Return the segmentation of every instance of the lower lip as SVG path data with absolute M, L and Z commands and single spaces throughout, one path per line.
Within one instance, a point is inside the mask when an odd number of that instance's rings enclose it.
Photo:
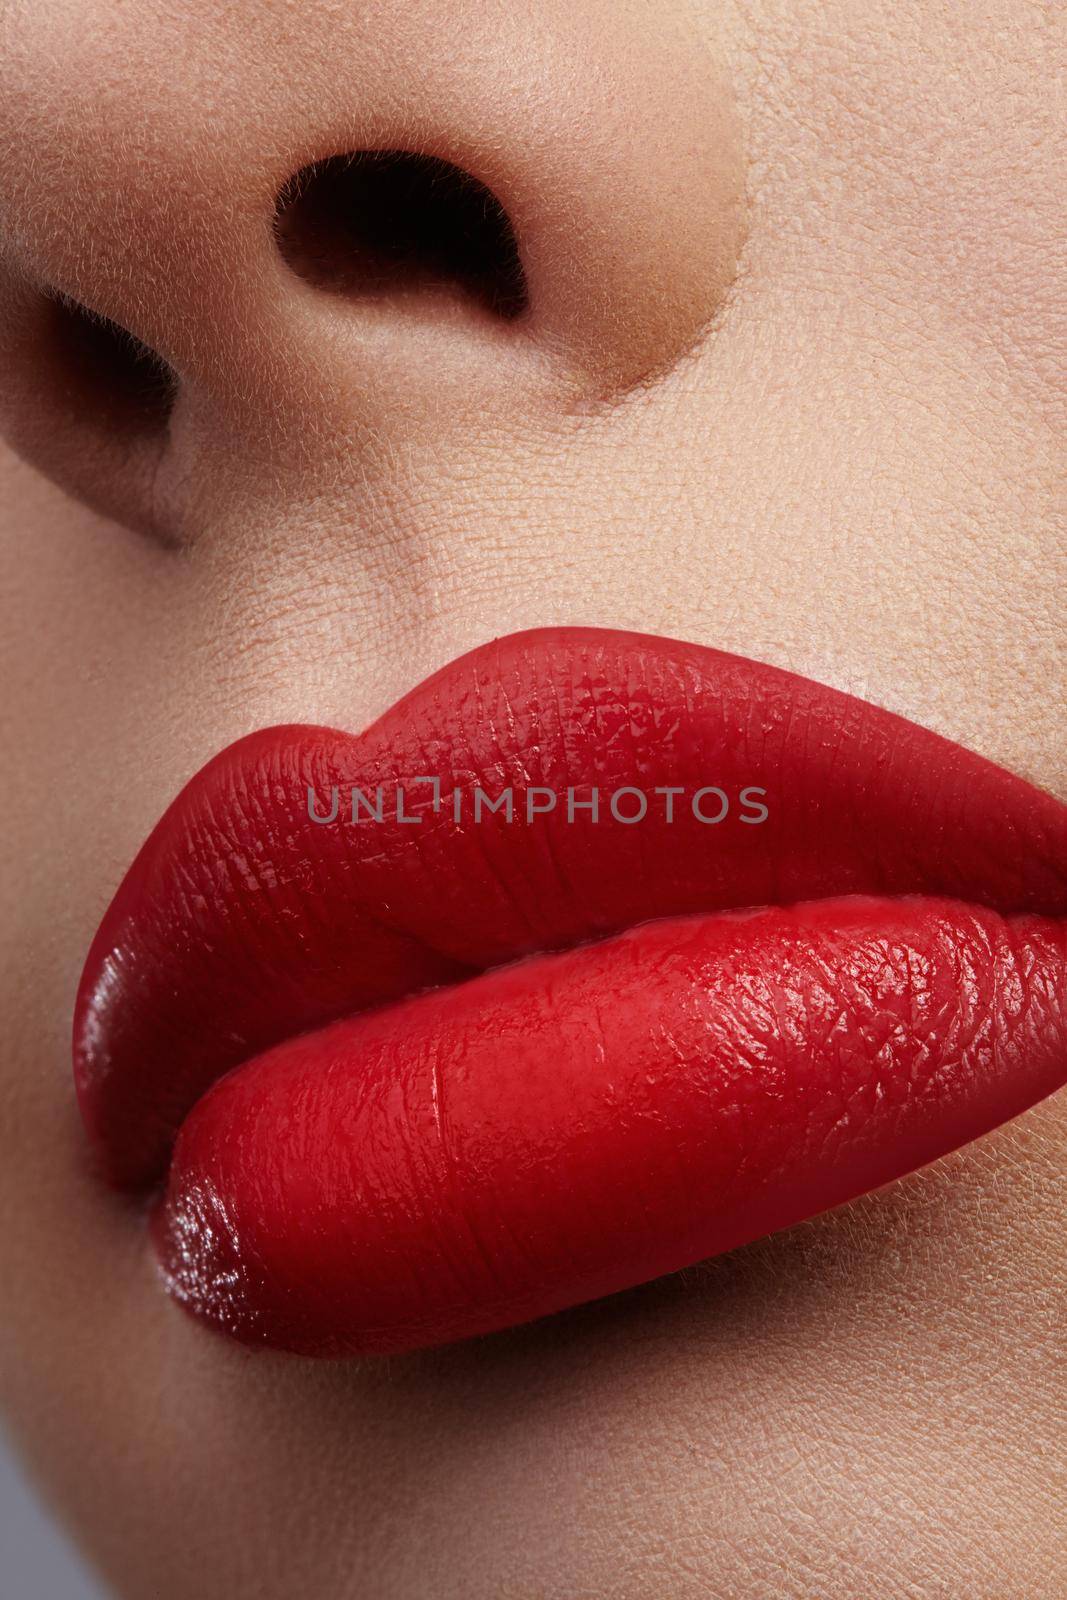
M 1033 915 L 1007 917 L 947 899 L 846 897 L 781 908 L 668 918 L 563 954 L 531 958 L 284 1043 L 218 1081 L 183 1123 L 154 1229 L 172 1293 L 238 1339 L 324 1356 L 397 1351 L 491 1331 L 649 1279 L 795 1222 L 890 1180 L 985 1132 L 1054 1090 L 1064 1077 L 1067 923 Z

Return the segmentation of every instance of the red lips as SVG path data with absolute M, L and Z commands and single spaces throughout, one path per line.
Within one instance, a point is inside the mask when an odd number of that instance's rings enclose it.
M 600 630 L 562 629 L 516 635 L 473 652 L 424 682 L 361 736 L 290 726 L 253 734 L 217 756 L 181 793 L 145 844 L 104 919 L 86 963 L 75 1016 L 75 1075 L 86 1126 L 113 1181 L 133 1188 L 167 1180 L 153 1228 L 169 1287 L 195 1313 L 243 1339 L 321 1355 L 396 1350 L 493 1329 L 667 1272 L 833 1205 L 930 1160 L 1014 1115 L 1067 1081 L 1067 807 L 978 757 L 899 718 L 786 673 L 692 645 Z M 476 790 L 514 806 L 472 817 Z

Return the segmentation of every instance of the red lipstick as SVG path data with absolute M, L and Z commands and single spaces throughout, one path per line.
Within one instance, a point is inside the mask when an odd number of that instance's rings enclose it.
M 990 763 L 903 719 L 794 675 L 698 646 L 600 629 L 551 629 L 515 635 L 480 648 L 427 679 L 361 735 L 295 725 L 256 732 L 223 751 L 184 788 L 145 843 L 110 906 L 88 956 L 74 1016 L 75 1077 L 86 1126 L 110 1181 L 134 1189 L 164 1185 L 152 1226 L 168 1288 L 195 1314 L 246 1341 L 325 1355 L 400 1350 L 501 1328 L 671 1271 L 852 1198 L 992 1129 L 1067 1081 L 1067 807 Z

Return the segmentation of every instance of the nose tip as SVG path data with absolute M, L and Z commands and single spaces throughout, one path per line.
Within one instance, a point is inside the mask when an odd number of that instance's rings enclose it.
M 472 427 L 586 397 L 605 400 L 670 368 L 716 313 L 735 274 L 742 229 L 741 147 L 721 67 L 653 0 L 595 0 L 576 10 L 556 0 L 521 5 L 394 0 L 348 10 L 314 3 L 291 12 L 243 0 L 221 12 L 211 0 L 191 0 L 179 10 L 108 8 L 76 49 L 10 19 L 1 83 L 0 354 L 5 369 L 2 423 L 13 445 L 94 507 L 138 527 L 158 524 L 160 483 L 171 485 L 166 516 L 181 518 L 179 490 L 219 448 L 312 465 L 316 449 L 347 447 L 386 417 L 414 417 L 430 428 L 452 397 Z

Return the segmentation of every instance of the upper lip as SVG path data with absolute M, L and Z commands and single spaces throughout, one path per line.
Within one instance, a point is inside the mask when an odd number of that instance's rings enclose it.
M 856 895 L 941 897 L 1010 914 L 1067 915 L 1067 806 L 976 755 L 886 711 L 783 671 L 694 645 L 597 629 L 571 628 L 517 634 L 482 647 L 432 675 L 361 735 L 290 725 L 254 733 L 221 752 L 181 792 L 143 846 L 105 916 L 88 955 L 75 1009 L 74 1060 L 81 1109 L 108 1175 L 122 1186 L 146 1186 L 162 1176 L 176 1131 L 194 1104 L 223 1073 L 290 1037 L 424 989 L 462 981 L 533 951 L 562 950 L 656 918 Z M 764 827 L 745 827 L 735 815 L 711 829 L 683 813 L 670 824 L 649 815 L 639 826 L 569 823 L 561 813 L 518 827 L 487 814 L 477 828 L 429 813 L 423 825 L 318 826 L 307 819 L 306 792 L 399 785 L 433 773 L 462 788 L 597 786 L 763 788 L 770 817 Z

